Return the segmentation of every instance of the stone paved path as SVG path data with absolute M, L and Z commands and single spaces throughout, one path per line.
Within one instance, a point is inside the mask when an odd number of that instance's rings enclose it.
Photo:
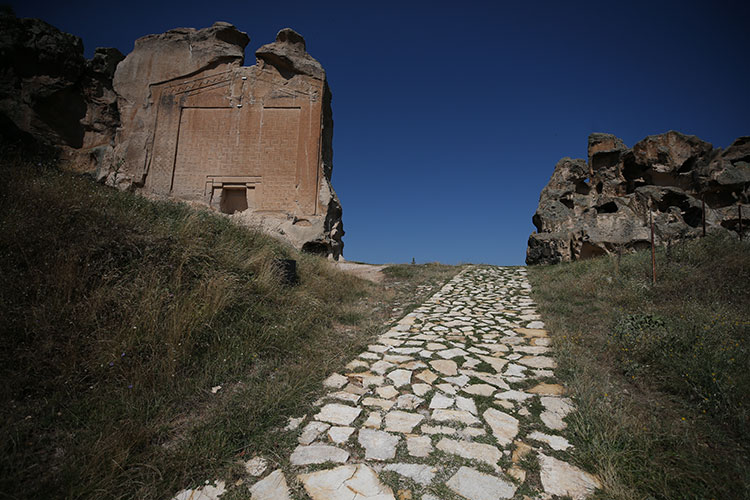
M 566 416 L 574 407 L 554 378 L 555 360 L 548 354 L 549 338 L 529 296 L 530 287 L 524 268 L 478 267 L 472 266 L 455 277 L 418 309 L 406 316 L 348 365 L 346 372 L 332 375 L 324 382 L 330 392 L 318 401 L 318 412 L 303 419 L 290 419 L 290 428 L 297 428 L 299 445 L 291 455 L 292 471 L 312 500 L 400 500 L 542 498 L 567 495 L 575 499 L 587 498 L 600 484 L 597 478 L 567 463 L 571 445 L 564 436 Z M 291 499 L 285 474 L 279 468 L 251 486 L 252 499 Z

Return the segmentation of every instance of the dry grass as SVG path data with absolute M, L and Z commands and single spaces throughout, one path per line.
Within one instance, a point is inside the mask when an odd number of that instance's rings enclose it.
M 0 498 L 163 498 L 210 478 L 240 479 L 240 460 L 258 453 L 283 464 L 294 445 L 287 435 L 274 433 L 290 416 L 308 413 L 324 378 L 354 357 L 400 310 L 404 297 L 421 297 L 458 270 L 443 265 L 439 274 L 430 269 L 398 284 L 375 285 L 333 269 L 323 258 L 298 253 L 276 240 L 233 225 L 225 218 L 173 203 L 157 202 L 99 187 L 87 179 L 61 173 L 45 162 L 23 160 L 4 152 L 0 193 L 0 337 L 4 349 L 0 350 L 0 431 L 4 437 L 0 470 Z M 274 258 L 297 258 L 300 284 L 285 288 L 272 267 Z M 214 395 L 211 387 L 223 387 Z
M 702 240 L 684 243 L 657 255 L 657 285 L 650 285 L 650 252 L 623 257 L 621 261 L 607 257 L 569 264 L 530 268 L 534 297 L 552 333 L 563 376 L 572 389 L 579 411 L 568 419 L 580 462 L 597 470 L 605 482 L 604 498 L 638 499 L 643 498 L 750 498 L 750 417 L 747 406 L 750 399 L 750 286 L 750 245 L 712 235 Z

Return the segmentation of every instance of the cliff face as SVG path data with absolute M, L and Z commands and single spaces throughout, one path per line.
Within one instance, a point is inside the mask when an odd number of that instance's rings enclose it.
M 0 13 L 0 134 L 6 141 L 55 147 L 69 166 L 81 171 L 94 170 L 111 151 L 115 130 L 119 123 L 116 97 L 112 87 L 112 78 L 116 65 L 125 57 L 115 48 L 97 48 L 93 58 L 87 61 L 83 55 L 83 45 L 80 38 L 63 32 L 39 19 L 20 19 L 6 10 Z
M 588 160 L 564 158 L 558 162 L 549 182 L 542 192 L 537 210 L 532 219 L 537 230 L 529 237 L 526 264 L 557 263 L 646 247 L 650 244 L 649 209 L 653 212 L 657 245 L 702 235 L 705 200 L 705 219 L 707 231 L 739 232 L 739 204 L 746 219 L 750 214 L 750 137 L 740 137 L 724 151 L 695 137 L 671 131 L 666 133 L 647 137 L 629 149 L 619 138 L 609 134 L 591 134 L 588 143 Z M 747 223 L 743 222 L 743 232 L 748 233 Z
M 176 198 L 210 207 L 286 240 L 299 249 L 338 258 L 341 254 L 343 230 L 341 205 L 331 184 L 332 162 L 332 128 L 331 95 L 322 65 L 307 53 L 304 37 L 288 28 L 280 31 L 274 42 L 257 49 L 255 66 L 243 66 L 244 50 L 250 38 L 226 22 L 203 29 L 182 28 L 137 39 L 134 49 L 118 67 L 113 80 L 122 121 L 116 135 L 113 167 L 99 174 L 108 184 L 157 196 Z
M 84 59 L 82 40 L 37 19 L 19 19 L 7 9 L 0 9 L 0 138 L 7 142 L 54 148 L 66 168 L 95 174 L 98 180 L 114 187 L 206 205 L 284 239 L 299 249 L 338 258 L 343 252 L 342 208 L 331 183 L 333 123 L 330 91 L 322 65 L 307 53 L 304 38 L 289 28 L 280 31 L 275 41 L 258 48 L 256 65 L 243 66 L 244 52 L 250 38 L 229 23 L 218 22 L 205 29 L 181 28 L 139 38 L 127 58 L 115 49 L 99 48 L 91 60 Z

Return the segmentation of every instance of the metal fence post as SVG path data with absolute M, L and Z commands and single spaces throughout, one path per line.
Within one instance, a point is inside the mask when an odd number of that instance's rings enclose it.
M 654 231 L 653 212 L 649 203 L 650 232 L 651 240 L 652 271 L 652 284 L 655 285 L 656 283 L 656 278 L 655 274 L 656 270 L 655 257 L 655 250 Z

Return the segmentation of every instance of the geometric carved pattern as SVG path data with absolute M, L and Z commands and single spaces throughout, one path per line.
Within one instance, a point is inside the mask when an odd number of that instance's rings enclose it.
M 172 95 L 197 90 L 231 81 L 233 72 L 232 71 L 228 71 L 216 75 L 195 79 L 175 85 L 165 87 L 161 94 L 165 95 Z
M 208 200 L 214 191 L 239 186 L 229 178 L 254 180 L 241 183 L 255 196 L 253 209 L 261 211 L 285 212 L 301 216 L 318 214 L 319 210 L 318 192 L 319 188 L 323 82 L 309 77 L 296 76 L 289 81 L 273 70 L 252 67 L 236 68 L 202 77 L 195 75 L 186 79 L 154 86 L 153 91 L 158 108 L 147 182 L 150 191 L 190 200 Z M 230 179 L 218 186 L 213 182 L 217 177 Z

